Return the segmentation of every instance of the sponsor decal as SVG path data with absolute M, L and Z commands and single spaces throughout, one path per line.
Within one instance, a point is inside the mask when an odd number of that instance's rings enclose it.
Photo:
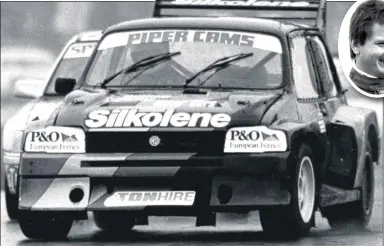
M 310 3 L 306 1 L 267 1 L 253 0 L 243 1 L 223 0 L 175 0 L 171 2 L 172 4 L 183 5 L 211 5 L 226 6 L 269 6 L 274 7 L 272 6 L 287 7 L 305 7 L 310 5 Z
M 182 42 L 203 43 L 214 43 L 241 46 L 246 46 L 270 51 L 278 53 L 282 53 L 282 47 L 279 39 L 273 36 L 259 33 L 240 32 L 217 30 L 156 30 L 152 31 L 145 31 L 121 33 L 117 33 L 111 34 L 103 40 L 98 49 L 102 50 L 115 47 L 130 45 L 167 42 L 174 43 Z
M 71 45 L 65 54 L 63 58 L 64 59 L 75 58 L 79 58 L 90 57 L 93 51 L 96 46 L 96 43 L 76 43 L 72 45 Z
M 326 128 L 324 120 L 320 120 L 319 122 L 318 120 L 318 123 L 320 130 L 321 133 L 325 133 L 326 132 Z
M 147 206 L 172 206 L 176 205 L 183 206 L 189 206 L 193 205 L 195 198 L 195 191 L 154 191 L 138 192 L 116 192 L 105 200 L 104 205 L 107 207 L 124 207 Z
M 230 115 L 223 113 L 198 113 L 174 112 L 174 109 L 168 109 L 164 112 L 140 112 L 136 109 L 116 109 L 112 110 L 104 109 L 100 109 L 90 112 L 85 120 L 85 126 L 92 128 L 134 128 L 138 129 L 140 128 L 163 127 L 204 127 L 221 128 L 227 126 L 231 119 Z
M 29 131 L 26 137 L 25 148 L 25 152 L 35 152 L 58 153 L 85 153 L 85 137 L 84 133 L 82 129 L 65 127 L 47 127 L 47 128 L 30 132 Z
M 224 150 L 225 153 L 237 153 L 241 152 L 246 153 L 260 153 L 270 151 L 285 151 L 287 148 L 286 138 L 284 132 L 276 130 L 271 130 L 264 126 L 260 126 L 256 127 L 242 127 L 232 128 L 227 131 Z
M 161 140 L 158 136 L 151 136 L 149 140 L 149 144 L 154 147 L 158 146 L 160 144 Z

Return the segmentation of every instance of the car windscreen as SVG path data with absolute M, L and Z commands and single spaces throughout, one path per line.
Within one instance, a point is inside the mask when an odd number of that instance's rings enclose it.
M 134 31 L 111 33 L 102 40 L 85 78 L 85 84 L 91 86 L 99 85 L 104 80 L 119 71 L 145 58 L 158 54 L 164 54 L 168 52 L 180 52 L 180 54 L 159 62 L 116 77 L 109 82 L 107 86 L 114 87 L 181 87 L 187 79 L 221 58 L 244 53 L 250 53 L 254 55 L 231 62 L 228 66 L 217 71 L 213 69 L 203 73 L 191 82 L 188 86 L 198 86 L 210 88 L 220 87 L 252 89 L 273 89 L 281 86 L 283 74 L 282 63 L 282 46 L 280 40 L 275 36 L 259 33 L 219 30 L 190 29 L 186 30 L 156 30 Z
M 82 42 L 80 43 L 75 43 L 68 47 L 58 64 L 53 74 L 50 78 L 48 86 L 46 88 L 45 94 L 56 95 L 55 88 L 55 82 L 57 78 L 72 78 L 78 81 L 83 71 L 88 60 L 97 44 L 96 42 Z

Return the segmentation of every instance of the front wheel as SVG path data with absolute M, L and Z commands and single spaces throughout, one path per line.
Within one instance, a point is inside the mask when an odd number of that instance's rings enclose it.
M 19 219 L 19 223 L 21 230 L 25 236 L 31 239 L 56 240 L 65 239 L 67 236 L 72 226 L 73 219 L 67 215 L 59 212 L 45 212 L 25 211 L 21 211 Z
M 6 208 L 7 214 L 10 220 L 17 220 L 19 216 L 20 211 L 18 208 L 18 192 L 15 193 L 17 194 L 12 194 L 10 190 L 9 189 L 8 182 L 6 179 L 5 190 L 5 196 Z
M 309 146 L 303 143 L 299 148 L 296 155 L 292 160 L 294 167 L 293 173 L 290 184 L 291 194 L 291 203 L 286 206 L 271 207 L 259 210 L 261 223 L 263 230 L 269 237 L 279 237 L 288 238 L 304 236 L 308 233 L 313 224 L 315 208 L 316 190 L 316 183 L 312 152 Z

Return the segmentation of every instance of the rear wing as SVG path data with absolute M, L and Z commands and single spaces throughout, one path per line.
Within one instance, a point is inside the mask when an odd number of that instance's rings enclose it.
M 155 17 L 204 17 L 222 16 L 243 17 L 266 18 L 285 22 L 315 26 L 323 30 L 325 26 L 325 0 L 271 0 L 267 1 L 263 0 L 156 0 L 153 15 Z

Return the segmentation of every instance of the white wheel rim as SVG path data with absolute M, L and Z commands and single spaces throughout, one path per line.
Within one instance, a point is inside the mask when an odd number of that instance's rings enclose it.
M 307 156 L 301 160 L 298 178 L 298 205 L 301 217 L 304 223 L 308 223 L 311 219 L 313 213 L 315 200 L 315 182 L 313 166 L 310 158 Z

